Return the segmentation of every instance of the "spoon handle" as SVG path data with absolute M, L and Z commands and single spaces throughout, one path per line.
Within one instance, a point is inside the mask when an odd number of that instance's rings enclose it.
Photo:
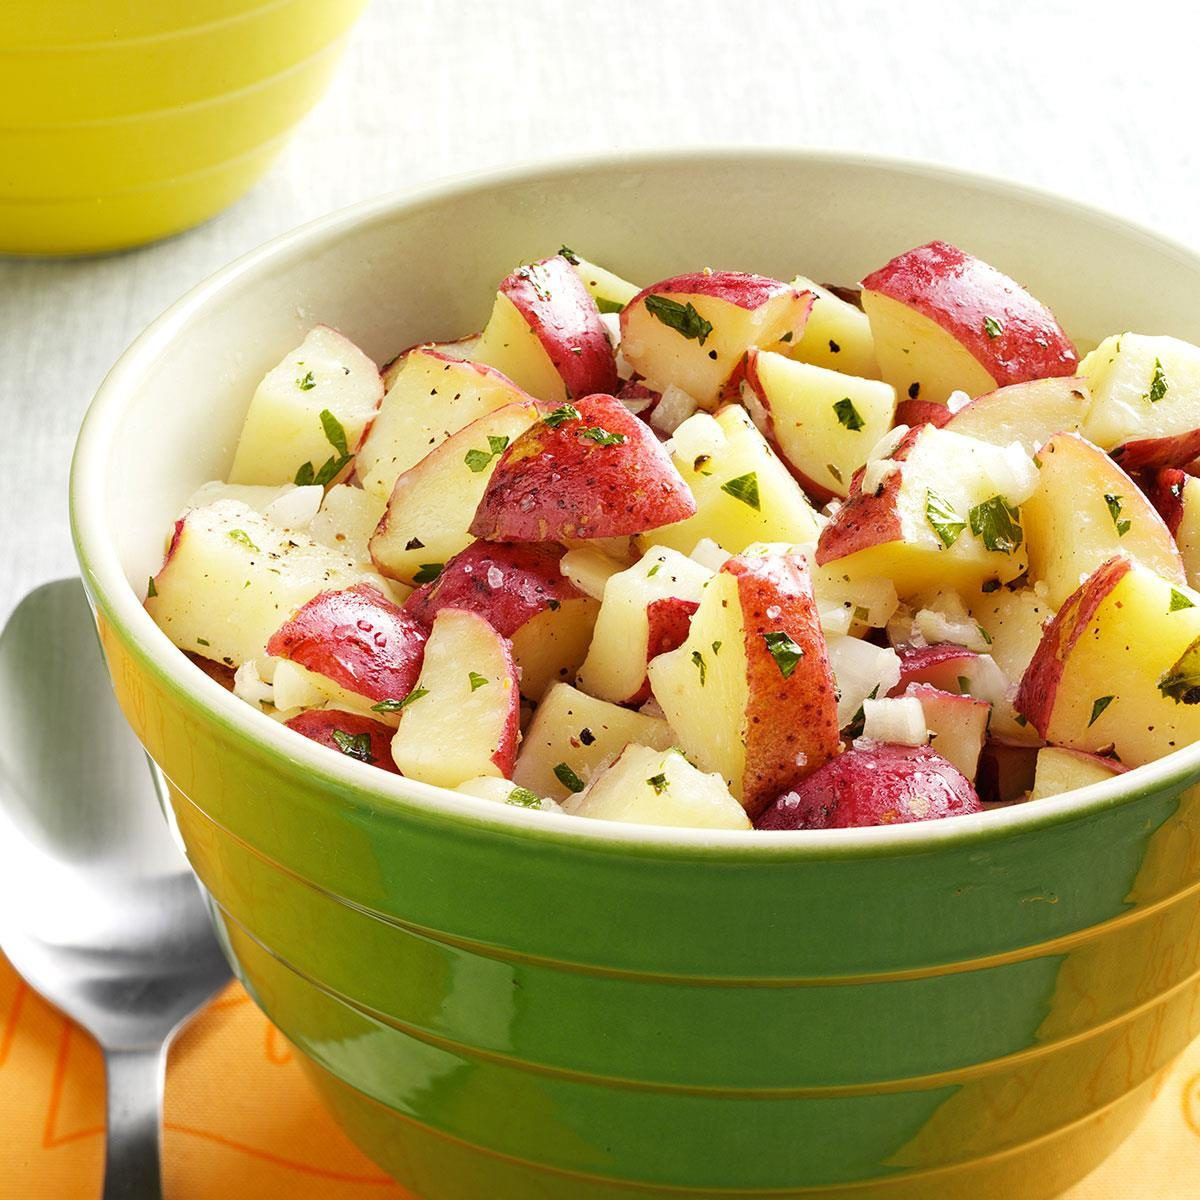
M 165 1046 L 148 1049 L 106 1051 L 107 1110 L 106 1158 L 103 1200 L 161 1200 L 160 1155 L 160 1129 L 165 1060 Z

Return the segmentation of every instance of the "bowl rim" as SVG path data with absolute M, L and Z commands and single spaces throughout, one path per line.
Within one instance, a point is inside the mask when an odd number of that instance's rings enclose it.
M 126 397 L 136 389 L 140 374 L 186 331 L 192 319 L 237 283 L 304 258 L 358 227 L 475 192 L 592 171 L 704 168 L 748 162 L 862 169 L 950 184 L 1018 200 L 1137 236 L 1200 268 L 1200 253 L 1136 222 L 1043 189 L 976 172 L 898 156 L 778 147 L 715 146 L 623 152 L 524 161 L 504 168 L 466 172 L 372 198 L 315 218 L 250 250 L 187 291 L 137 336 L 102 381 L 81 423 L 70 472 L 70 526 L 76 554 L 91 600 L 161 682 L 218 725 L 262 754 L 300 767 L 320 786 L 322 802 L 368 811 L 380 822 L 407 816 L 503 836 L 571 844 L 596 852 L 723 860 L 852 858 L 919 854 L 1022 836 L 1051 827 L 1087 820 L 1145 795 L 1190 786 L 1200 774 L 1200 741 L 1123 774 L 1057 796 L 979 813 L 890 826 L 792 831 L 722 830 L 644 825 L 525 810 L 393 775 L 342 756 L 288 729 L 225 689 L 192 664 L 154 623 L 125 575 L 103 520 L 106 454 Z

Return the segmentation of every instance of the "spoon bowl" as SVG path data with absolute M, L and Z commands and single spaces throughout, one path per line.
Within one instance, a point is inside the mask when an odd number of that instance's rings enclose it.
M 231 977 L 213 931 L 206 901 L 163 819 L 163 782 L 132 735 L 113 698 L 84 592 L 78 580 L 64 580 L 38 588 L 17 607 L 0 639 L 0 783 L 0 948 L 30 985 L 98 1039 L 107 1059 L 109 1112 L 105 1199 L 160 1196 L 158 1145 L 165 1050 L 175 1030 Z

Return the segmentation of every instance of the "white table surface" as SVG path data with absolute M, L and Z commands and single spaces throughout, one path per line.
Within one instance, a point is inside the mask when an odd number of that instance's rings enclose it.
M 1184 6 L 1166 2 L 1069 4 L 1056 0 L 977 0 L 973 3 L 845 0 L 507 0 L 374 0 L 354 34 L 335 84 L 252 194 L 206 226 L 148 249 L 87 261 L 0 260 L 0 541 L 7 566 L 0 577 L 0 620 L 31 586 L 74 569 L 66 518 L 67 474 L 74 437 L 90 396 L 112 362 L 146 323 L 188 288 L 242 252 L 309 218 L 360 199 L 458 173 L 524 160 L 624 149 L 714 144 L 796 146 L 889 153 L 980 170 L 1076 196 L 1200 247 L 1200 178 L 1195 48 Z

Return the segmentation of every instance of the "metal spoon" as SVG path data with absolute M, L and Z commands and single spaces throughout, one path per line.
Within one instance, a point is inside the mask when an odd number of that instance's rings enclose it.
M 148 761 L 119 712 L 105 671 L 89 609 L 79 580 L 64 580 L 36 589 L 21 602 L 0 637 L 0 948 L 29 984 L 97 1038 L 105 1054 L 107 1077 L 107 1132 L 104 1200 L 157 1200 L 161 1195 L 159 1144 L 166 1050 L 175 1031 L 231 976 L 210 923 L 206 903 L 162 816 L 162 779 L 146 769 Z

